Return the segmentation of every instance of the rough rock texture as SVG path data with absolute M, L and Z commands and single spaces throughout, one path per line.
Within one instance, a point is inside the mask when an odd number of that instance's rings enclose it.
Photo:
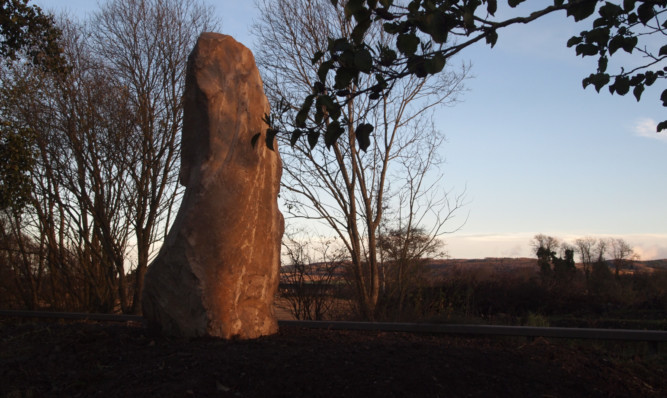
M 262 118 L 270 110 L 252 52 L 229 36 L 203 32 L 189 58 L 185 91 L 180 181 L 187 188 L 178 215 L 158 256 L 147 270 L 143 298 L 143 313 L 151 326 L 168 335 L 191 337 L 207 335 L 225 338 L 254 338 L 278 332 L 272 306 L 278 283 L 280 242 L 283 231 L 283 219 L 276 205 L 282 166 L 278 153 L 268 149 L 261 138 L 253 142 L 253 136 L 267 129 Z

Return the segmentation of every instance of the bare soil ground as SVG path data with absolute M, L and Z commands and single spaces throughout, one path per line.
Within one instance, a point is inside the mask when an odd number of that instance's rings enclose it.
M 279 334 L 251 341 L 225 341 L 211 338 L 186 341 L 150 336 L 141 325 L 100 323 L 26 322 L 0 319 L 0 397 L 56 396 L 61 397 L 184 397 L 569 397 L 667 397 L 667 361 L 665 354 L 637 357 L 622 357 L 586 344 L 538 339 L 532 342 L 517 338 L 472 338 L 376 332 L 327 331 L 284 327 Z

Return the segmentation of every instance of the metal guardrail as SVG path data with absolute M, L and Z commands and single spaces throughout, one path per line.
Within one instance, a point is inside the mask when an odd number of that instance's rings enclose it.
M 281 325 L 323 329 L 346 330 L 386 331 L 401 332 L 469 335 L 502 336 L 535 337 L 542 337 L 572 339 L 614 340 L 660 342 L 667 342 L 667 331 L 653 330 L 609 329 L 587 328 L 541 327 L 517 326 L 485 325 L 439 324 L 403 323 L 342 322 L 315 321 L 278 321 Z
M 34 318 L 45 318 L 58 319 L 81 320 L 102 321 L 111 322 L 135 322 L 144 323 L 145 319 L 141 316 L 136 315 L 114 314 L 90 313 L 53 312 L 45 311 L 33 311 L 11 310 L 0 310 L 0 316 L 5 317 Z
M 616 340 L 622 341 L 667 342 L 667 331 L 654 330 L 608 329 L 586 328 L 540 327 L 516 326 L 485 325 L 435 324 L 405 323 L 361 322 L 316 321 L 280 320 L 278 326 L 286 326 L 319 329 L 400 332 L 420 333 L 493 336 L 540 337 L 570 339 Z M 38 318 L 105 321 L 114 322 L 130 322 L 145 323 L 145 318 L 135 315 L 80 313 L 0 310 L 0 317 Z

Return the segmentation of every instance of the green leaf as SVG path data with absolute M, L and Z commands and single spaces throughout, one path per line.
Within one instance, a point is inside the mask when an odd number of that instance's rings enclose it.
M 586 33 L 586 41 L 589 43 L 597 43 L 599 47 L 606 45 L 609 40 L 610 32 L 610 28 L 597 28 L 590 31 Z
M 317 125 L 321 124 L 325 115 L 325 107 L 322 102 L 325 95 L 322 95 L 317 97 L 317 99 L 315 103 L 315 110 L 314 121 Z M 305 127 L 303 126 L 298 126 L 301 127 Z
M 397 40 L 397 49 L 402 53 L 409 56 L 415 53 L 420 42 L 419 38 L 413 33 L 403 33 L 398 35 Z
M 667 129 L 667 121 L 661 121 L 657 126 L 657 132 L 659 133 L 663 130 Z
M 636 0 L 624 0 L 623 3 L 623 9 L 626 13 L 632 11 L 635 7 Z
M 329 148 L 333 145 L 344 132 L 345 131 L 343 127 L 341 127 L 338 121 L 334 121 L 328 125 L 324 138 L 326 147 Z
M 593 56 L 598 54 L 598 48 L 596 45 L 583 43 L 576 46 L 576 53 L 577 55 L 588 56 Z
M 409 58 L 407 62 L 408 70 L 418 78 L 425 78 L 428 74 L 426 69 L 425 60 L 423 56 L 414 56 Z
M 498 39 L 498 35 L 495 29 L 492 29 L 488 31 L 486 38 L 486 43 L 491 45 L 492 49 L 495 45 Z
M 494 16 L 496 11 L 497 11 L 497 0 L 487 0 L 487 11 L 490 15 Z
M 334 62 L 333 60 L 329 60 L 324 62 L 323 62 L 318 69 L 318 72 L 317 72 L 320 82 L 326 82 L 328 73 L 334 66 Z
M 636 13 L 634 12 L 632 12 L 627 15 L 628 26 L 629 25 L 631 26 L 634 25 L 638 22 L 639 19 Z M 620 31 L 622 28 L 619 29 L 619 30 Z
M 635 75 L 630 78 L 630 85 L 632 86 L 636 86 L 640 84 L 642 84 L 645 79 L 645 74 L 641 73 Z
M 354 47 L 352 44 L 348 42 L 348 40 L 344 38 L 339 38 L 332 42 L 329 46 L 330 46 L 330 50 L 334 52 L 340 52 L 350 50 Z
M 386 8 L 376 8 L 373 10 L 376 16 L 376 20 L 385 20 L 389 21 L 394 19 L 396 17 Z
M 610 80 L 610 76 L 605 73 L 598 73 L 596 74 L 592 74 L 587 78 L 582 81 L 583 86 L 584 90 L 589 84 L 593 85 L 598 93 L 600 92 L 601 88 L 608 84 Z
M 339 65 L 339 67 L 346 67 L 356 69 L 354 65 L 355 51 L 352 49 L 348 49 L 350 50 L 346 50 L 339 55 L 337 61 Z
M 355 131 L 355 136 L 360 148 L 365 152 L 370 145 L 370 135 L 374 128 L 371 124 L 364 123 L 358 125 Z
M 471 9 L 466 9 L 463 15 L 463 19 L 465 28 L 470 32 L 475 30 L 476 26 L 475 27 L 474 17 L 474 13 Z
M 427 73 L 433 75 L 438 73 L 442 71 L 446 63 L 446 57 L 441 53 L 436 53 L 431 57 L 425 60 L 425 69 Z
M 305 98 L 301 108 L 297 114 L 295 119 L 295 123 L 297 127 L 305 127 L 307 119 L 315 97 L 315 95 L 310 95 Z
M 346 18 L 349 19 L 354 15 L 359 12 L 364 8 L 363 4 L 365 0 L 348 0 L 348 1 L 345 5 L 344 9 L 344 13 Z
M 645 26 L 655 15 L 655 11 L 651 2 L 644 2 L 638 7 L 637 12 L 640 22 Z
M 643 93 L 644 89 L 644 85 L 642 84 L 635 86 L 633 90 L 633 94 L 638 102 L 639 100 L 640 102 L 641 94 Z
M 320 132 L 314 129 L 309 129 L 308 136 L 308 142 L 310 146 L 311 150 L 314 149 L 317 144 L 320 134 Z
M 441 44 L 446 42 L 450 31 L 452 27 L 452 24 L 444 13 L 436 10 L 425 15 L 424 22 L 422 27 L 425 32 L 430 35 L 435 42 Z
M 299 138 L 303 135 L 304 131 L 304 130 L 299 129 L 295 129 L 292 133 L 290 139 L 290 144 L 293 148 L 297 142 Z
M 574 20 L 578 22 L 587 18 L 594 13 L 597 5 L 597 0 L 585 0 L 580 3 L 576 3 L 567 8 L 567 16 L 573 16 Z
M 666 106 L 667 108 L 667 89 L 663 91 L 661 95 L 661 101 L 663 101 L 663 106 Z
M 636 46 L 638 42 L 638 38 L 636 36 L 632 36 L 624 39 L 622 43 L 622 47 L 624 51 L 631 54 Z
M 339 104 L 334 100 L 334 98 L 328 95 L 323 95 L 318 99 L 321 99 L 321 103 L 326 109 L 330 117 L 334 119 L 339 119 L 341 112 L 341 108 Z
M 583 40 L 583 38 L 582 37 L 574 36 L 567 41 L 567 47 L 569 48 L 575 45 L 580 44 Z
M 323 93 L 326 89 L 325 85 L 321 82 L 320 81 L 316 81 L 313 85 L 312 93 L 314 94 L 318 94 Z
M 661 56 L 667 55 L 667 45 L 665 45 L 660 48 L 659 53 L 658 55 Z
M 275 139 L 276 134 L 277 136 L 278 130 L 270 128 L 266 130 L 266 145 L 270 150 L 275 151 L 274 145 Z
M 514 8 L 524 1 L 526 0 L 508 0 L 508 5 L 513 8 Z
M 619 15 L 619 14 L 623 13 L 623 8 L 618 5 L 610 2 L 606 2 L 599 10 L 599 15 L 604 19 L 608 21 L 614 21 Z
M 397 54 L 394 50 L 384 47 L 383 47 L 381 51 L 380 58 L 380 64 L 384 66 L 390 66 L 397 58 Z
M 383 28 L 385 32 L 393 35 L 396 34 L 405 33 L 408 29 L 408 25 L 404 22 L 388 22 L 383 24 Z
M 623 36 L 619 36 L 617 35 L 612 38 L 609 42 L 608 47 L 610 55 L 613 55 L 618 49 L 622 47 L 624 42 L 624 38 Z
M 598 18 L 594 20 L 593 25 L 594 28 L 597 28 L 608 25 L 607 24 L 607 20 L 603 18 Z
M 372 23 L 372 20 L 369 15 L 368 17 L 361 19 L 357 19 L 357 24 L 354 28 L 350 36 L 357 45 L 361 44 L 367 31 L 370 27 Z
M 601 56 L 598 60 L 598 73 L 603 73 L 607 70 L 608 62 L 608 58 L 605 56 Z
M 324 54 L 325 53 L 321 51 L 317 51 L 314 55 L 311 60 L 311 64 L 314 65 L 321 59 Z
M 646 75 L 645 85 L 650 86 L 657 80 L 658 76 L 655 72 L 651 71 L 647 71 L 645 75 Z
M 382 74 L 378 73 L 374 75 L 376 79 L 377 83 L 373 88 L 376 90 L 380 91 L 385 90 L 388 86 L 388 84 L 386 80 L 383 76 Z
M 373 59 L 371 54 L 366 48 L 362 48 L 355 53 L 354 63 L 357 69 L 358 69 L 362 72 L 366 73 L 370 73 L 372 69 L 373 63 Z
M 341 68 L 337 70 L 335 78 L 335 82 L 334 89 L 344 89 L 348 87 L 357 76 L 357 72 L 350 68 Z
M 615 92 L 622 96 L 629 92 L 630 84 L 629 79 L 625 76 L 617 76 L 613 84 L 608 88 L 612 94 Z

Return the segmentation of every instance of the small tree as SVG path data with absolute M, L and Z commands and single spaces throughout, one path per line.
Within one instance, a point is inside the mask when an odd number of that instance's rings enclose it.
M 313 243 L 317 240 L 308 237 L 301 233 L 300 237 L 293 233 L 287 232 L 283 239 L 284 254 L 290 263 L 282 266 L 280 276 L 283 294 L 290 305 L 290 311 L 296 319 L 305 320 L 323 320 L 333 309 L 335 294 L 335 284 L 334 277 L 341 266 L 342 258 L 341 251 L 335 247 L 335 240 L 326 240 L 317 245 Z
M 592 237 L 583 237 L 585 238 L 580 238 L 575 241 L 575 250 L 579 255 L 585 277 L 587 281 L 589 280 L 592 266 L 595 261 L 595 247 L 597 244 L 598 240 Z
M 369 320 L 374 318 L 380 292 L 380 274 L 377 242 L 384 211 L 392 198 L 397 198 L 397 207 L 403 207 L 404 220 L 413 219 L 413 226 L 428 213 L 438 231 L 461 204 L 459 198 L 449 204 L 446 193 L 437 192 L 429 175 L 436 170 L 441 161 L 436 150 L 445 139 L 432 123 L 433 112 L 438 106 L 455 103 L 468 69 L 456 72 L 449 68 L 442 74 L 428 78 L 414 77 L 403 80 L 375 106 L 361 99 L 354 100 L 355 95 L 377 85 L 374 78 L 367 76 L 352 83 L 330 77 L 325 84 L 341 86 L 335 92 L 349 99 L 344 106 L 330 108 L 331 102 L 322 103 L 313 84 L 322 78 L 317 71 L 323 64 L 313 59 L 326 50 L 331 37 L 348 34 L 354 26 L 342 9 L 332 7 L 328 0 L 259 0 L 260 19 L 254 27 L 259 46 L 256 57 L 272 107 L 277 114 L 272 120 L 275 128 L 300 131 L 290 137 L 279 135 L 280 143 L 294 147 L 283 152 L 282 200 L 286 204 L 288 217 L 316 220 L 338 238 L 347 251 L 350 261 L 359 312 L 362 317 Z M 393 47 L 379 23 L 367 30 L 365 38 L 375 46 Z M 319 110 L 313 115 L 298 110 L 304 100 Z M 375 141 L 363 141 L 374 128 L 376 132 Z M 327 147 L 316 145 L 323 137 Z M 356 62 L 353 54 L 349 61 Z
M 543 283 L 548 283 L 552 278 L 552 258 L 556 256 L 556 251 L 560 245 L 560 241 L 556 238 L 542 234 L 534 235 L 531 245 L 537 257 L 540 274 Z
M 180 135 L 182 124 L 182 100 L 187 58 L 201 32 L 214 30 L 217 26 L 210 8 L 200 0 L 113 0 L 105 3 L 93 20 L 95 28 L 91 35 L 95 54 L 106 63 L 111 72 L 114 84 L 128 89 L 130 102 L 135 111 L 131 152 L 128 152 L 129 177 L 127 183 L 128 194 L 125 201 L 133 229 L 133 239 L 136 243 L 136 259 L 133 265 L 135 277 L 135 290 L 129 312 L 140 313 L 144 276 L 151 258 L 156 252 L 157 243 L 164 238 L 172 221 L 174 209 L 179 200 L 181 191 L 177 182 L 179 169 Z
M 574 258 L 574 249 L 569 246 L 565 245 L 564 246 L 562 257 L 552 256 L 553 271 L 556 282 L 560 284 L 570 282 L 574 276 L 576 272 L 576 268 Z
M 609 242 L 616 278 L 618 278 L 622 269 L 626 269 L 631 267 L 635 261 L 639 260 L 639 257 L 633 250 L 628 242 L 621 238 L 611 238 Z
M 541 234 L 534 236 L 532 245 L 538 259 L 538 264 L 542 281 L 550 287 L 563 284 L 571 281 L 576 271 L 574 256 L 574 247 L 565 243 L 561 243 L 559 239 Z M 558 253 L 559 248 L 562 254 L 559 258 Z
M 422 228 L 401 228 L 387 231 L 379 236 L 378 243 L 381 258 L 382 292 L 381 298 L 384 303 L 384 311 L 387 315 L 391 312 L 394 318 L 400 319 L 404 313 L 410 295 L 424 286 L 428 280 L 428 270 L 426 266 L 429 258 L 447 256 L 443 249 L 444 243 L 435 236 L 429 234 Z

